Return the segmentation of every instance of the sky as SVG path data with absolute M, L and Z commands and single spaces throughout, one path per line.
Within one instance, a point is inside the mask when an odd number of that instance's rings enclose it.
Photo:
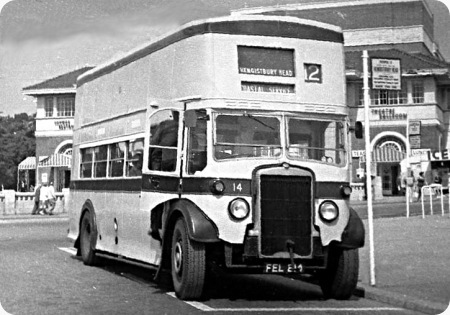
M 196 19 L 228 15 L 230 10 L 245 7 L 269 6 L 305 2 L 323 2 L 323 0 L 11 0 L 0 0 L 0 115 L 11 115 L 22 113 L 34 114 L 37 110 L 32 97 L 22 95 L 22 88 L 32 85 L 85 66 L 94 66 L 102 63 L 117 55 L 120 55 L 145 42 L 149 41 L 183 24 Z M 450 62 L 450 17 L 449 12 L 450 0 L 426 0 L 434 15 L 435 23 L 435 39 L 446 59 Z

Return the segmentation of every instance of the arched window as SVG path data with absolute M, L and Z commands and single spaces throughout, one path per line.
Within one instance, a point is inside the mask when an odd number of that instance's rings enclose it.
M 375 149 L 380 148 L 387 148 L 398 151 L 406 153 L 406 147 L 402 140 L 396 137 L 392 136 L 387 136 L 378 140 L 376 144 L 375 145 Z
M 62 145 L 64 146 L 60 147 L 57 153 L 60 154 L 68 155 L 72 155 L 72 144 L 70 143 L 71 144 Z

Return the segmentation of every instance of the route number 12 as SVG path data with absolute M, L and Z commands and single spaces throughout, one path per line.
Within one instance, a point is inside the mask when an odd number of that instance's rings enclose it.
M 322 74 L 321 65 L 319 64 L 306 64 L 305 62 L 304 66 L 305 70 L 305 81 L 307 82 L 311 82 L 322 83 Z

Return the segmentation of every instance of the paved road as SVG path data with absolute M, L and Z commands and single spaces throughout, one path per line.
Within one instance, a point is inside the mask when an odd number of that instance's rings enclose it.
M 199 314 L 211 312 L 222 314 L 278 314 L 282 313 L 301 314 L 414 314 L 410 311 L 366 299 L 354 297 L 349 301 L 323 300 L 321 292 L 317 286 L 304 282 L 276 276 L 229 276 L 213 280 L 212 287 L 217 289 L 210 292 L 210 298 L 205 301 L 190 303 L 178 300 L 166 288 L 158 286 L 152 281 L 153 272 L 151 270 L 117 262 L 113 260 L 105 260 L 102 267 L 86 267 L 79 259 L 74 256 L 71 242 L 66 238 L 67 230 L 66 219 L 47 219 L 45 220 L 18 221 L 14 220 L 0 221 L 0 303 L 6 311 L 14 315 L 27 314 Z

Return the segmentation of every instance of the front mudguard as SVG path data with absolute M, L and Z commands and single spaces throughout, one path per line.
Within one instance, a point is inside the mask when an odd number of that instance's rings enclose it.
M 349 217 L 348 223 L 342 234 L 341 241 L 339 242 L 332 242 L 333 246 L 344 249 L 354 249 L 363 247 L 365 242 L 365 230 L 364 225 L 361 219 L 354 209 L 350 208 Z
M 198 242 L 203 242 L 210 243 L 219 241 L 218 234 L 218 230 L 216 226 L 206 215 L 202 210 L 189 200 L 184 199 L 180 199 L 171 203 L 169 211 L 167 215 L 167 221 L 164 227 L 169 227 L 174 226 L 177 218 L 181 215 L 184 219 L 187 225 L 189 237 L 191 239 Z M 165 233 L 172 230 L 170 229 L 165 229 Z

